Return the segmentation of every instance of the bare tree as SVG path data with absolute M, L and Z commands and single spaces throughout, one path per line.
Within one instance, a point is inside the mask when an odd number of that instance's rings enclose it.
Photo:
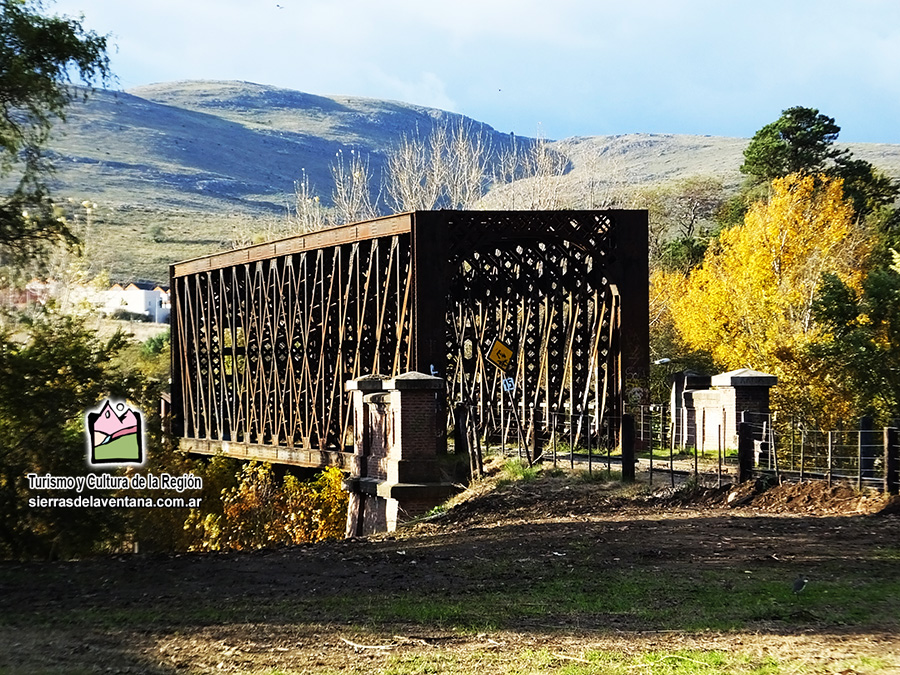
M 412 136 L 404 135 L 398 145 L 388 156 L 386 185 L 387 194 L 390 204 L 398 212 L 418 210 L 430 210 L 436 207 L 441 197 L 442 169 L 440 162 L 432 161 L 432 147 L 439 142 L 433 133 L 427 142 L 421 138 L 417 130 Z
M 422 139 L 417 132 L 411 136 L 405 136 L 389 156 L 386 183 L 388 196 L 392 207 L 399 211 L 422 209 L 446 208 L 459 209 L 471 208 L 484 193 L 490 158 L 489 143 L 481 131 L 473 129 L 472 125 L 461 119 L 450 128 L 445 122 L 434 126 L 426 140 Z
M 656 261 L 671 241 L 702 243 L 716 225 L 715 219 L 726 198 L 724 186 L 719 178 L 703 176 L 693 176 L 663 184 L 641 188 L 634 193 L 629 207 L 647 209 L 649 213 L 650 235 L 650 256 L 652 261 Z
M 339 225 L 374 218 L 377 214 L 377 198 L 372 198 L 369 176 L 369 167 L 368 158 L 364 159 L 355 149 L 351 149 L 349 162 L 345 160 L 343 149 L 336 154 L 337 160 L 330 166 L 334 183 L 333 195 L 335 224 Z
M 579 147 L 580 142 L 577 138 L 554 144 L 559 153 L 572 157 L 575 166 L 572 173 L 574 185 L 569 186 L 570 193 L 574 189 L 576 196 L 570 208 L 599 209 L 627 208 L 635 178 L 628 175 L 621 154 L 598 151 L 595 146 L 587 144 L 588 151 Z
M 566 155 L 558 151 L 544 137 L 540 136 L 535 140 L 520 144 L 513 136 L 512 142 L 499 152 L 494 167 L 492 192 L 488 202 L 492 207 L 506 209 L 555 209 L 567 206 L 561 178 L 569 169 L 569 160 Z
M 722 181 L 714 177 L 694 176 L 682 179 L 676 182 L 673 192 L 673 198 L 671 207 L 672 215 L 683 237 L 694 237 L 697 231 L 698 226 L 705 222 L 709 223 L 721 208 L 725 201 L 725 193 Z
M 481 131 L 475 131 L 461 119 L 449 133 L 446 166 L 445 190 L 449 209 L 469 209 L 484 195 L 489 157 L 489 145 Z
M 632 207 L 647 208 L 654 212 L 654 217 L 660 220 L 661 233 L 670 237 L 693 237 L 701 233 L 705 226 L 711 225 L 717 213 L 725 201 L 725 190 L 721 180 L 715 177 L 693 176 L 666 183 L 649 186 L 638 190 L 633 194 Z
M 301 179 L 294 182 L 294 201 L 292 217 L 292 230 L 298 233 L 310 232 L 324 228 L 328 225 L 328 213 L 319 196 L 310 185 L 309 177 L 305 169 L 301 169 Z
M 290 219 L 286 220 L 280 217 L 272 215 L 259 217 L 247 214 L 238 216 L 232 219 L 231 237 L 223 244 L 231 248 L 236 249 L 273 240 L 290 236 L 298 233 L 296 223 Z
M 514 134 L 512 136 L 511 142 L 499 151 L 493 167 L 493 185 L 500 185 L 512 183 L 522 177 L 524 168 L 523 163 L 523 152 Z
M 561 207 L 561 182 L 559 178 L 563 176 L 568 166 L 568 158 L 552 149 L 548 141 L 541 134 L 532 145 L 524 160 L 524 173 L 531 178 L 528 183 L 530 196 L 530 203 L 527 208 L 536 209 L 556 209 Z

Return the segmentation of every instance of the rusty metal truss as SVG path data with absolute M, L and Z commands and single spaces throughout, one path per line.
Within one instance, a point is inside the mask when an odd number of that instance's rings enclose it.
M 482 430 L 502 425 L 505 405 L 546 425 L 551 413 L 588 414 L 598 419 L 620 414 L 623 390 L 647 389 L 648 365 L 647 214 L 642 211 L 576 211 L 486 212 L 436 211 L 407 213 L 179 263 L 171 267 L 173 306 L 173 427 L 188 449 L 316 466 L 342 462 L 338 454 L 351 444 L 352 415 L 343 382 L 370 373 L 392 376 L 414 369 L 446 378 L 449 401 L 470 405 Z M 513 354 L 505 373 L 485 358 L 496 338 L 510 346 Z

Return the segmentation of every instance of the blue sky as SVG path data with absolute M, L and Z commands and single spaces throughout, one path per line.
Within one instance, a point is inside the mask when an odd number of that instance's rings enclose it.
M 84 15 L 86 27 L 112 37 L 112 64 L 122 90 L 152 83 L 191 79 L 237 79 L 319 94 L 354 95 L 398 100 L 460 112 L 505 132 L 558 139 L 571 136 L 634 133 L 677 133 L 748 137 L 791 105 L 814 107 L 838 121 L 842 142 L 900 142 L 900 1 L 891 0 L 552 0 L 144 0 L 59 0 L 46 8 L 53 14 Z

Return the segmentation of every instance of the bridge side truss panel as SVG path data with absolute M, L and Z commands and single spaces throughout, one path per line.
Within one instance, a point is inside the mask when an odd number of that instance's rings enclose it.
M 343 449 L 352 415 L 343 387 L 345 381 L 371 372 L 396 375 L 410 368 L 411 294 L 412 280 L 409 234 L 395 234 L 173 277 L 175 301 L 173 371 L 181 395 L 173 398 L 182 437 L 258 445 L 332 449 Z

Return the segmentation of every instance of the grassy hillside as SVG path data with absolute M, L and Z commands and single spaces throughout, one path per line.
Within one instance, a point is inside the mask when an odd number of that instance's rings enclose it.
M 258 221 L 282 221 L 293 198 L 294 184 L 304 169 L 312 185 L 327 203 L 331 194 L 331 166 L 338 151 L 354 149 L 368 156 L 372 175 L 380 178 L 388 148 L 405 134 L 424 133 L 436 122 L 454 123 L 460 115 L 399 103 L 347 97 L 324 98 L 265 86 L 234 82 L 188 82 L 144 87 L 130 93 L 102 91 L 70 110 L 67 123 L 57 128 L 51 152 L 57 171 L 52 185 L 56 199 L 89 200 L 97 204 L 91 230 L 96 266 L 107 268 L 116 279 L 142 278 L 164 280 L 170 262 L 212 252 L 231 241 L 237 231 L 259 228 Z M 509 137 L 471 119 L 467 123 L 484 133 L 495 146 L 508 142 Z
M 169 263 L 215 251 L 249 230 L 278 232 L 293 200 L 294 184 L 304 171 L 324 202 L 330 201 L 332 186 L 330 167 L 339 151 L 354 149 L 368 156 L 374 191 L 379 191 L 388 151 L 403 135 L 426 134 L 433 124 L 464 119 L 452 113 L 396 102 L 341 96 L 326 97 L 242 82 L 178 82 L 141 87 L 130 92 L 98 92 L 85 104 L 73 105 L 66 125 L 58 126 L 51 153 L 58 169 L 53 185 L 56 198 L 97 203 L 87 237 L 94 267 L 109 270 L 114 279 L 165 280 Z M 562 204 L 573 208 L 605 206 L 611 193 L 625 187 L 700 174 L 717 176 L 732 187 L 742 180 L 738 170 L 747 139 L 647 134 L 569 138 L 552 143 L 553 149 L 569 158 L 569 172 L 554 180 Z M 876 164 L 893 176 L 900 176 L 900 145 L 850 145 L 855 154 Z M 483 200 L 483 207 L 521 205 L 532 186 L 524 180 L 505 186 Z M 510 143 L 511 137 L 475 120 L 467 120 L 495 149 Z

